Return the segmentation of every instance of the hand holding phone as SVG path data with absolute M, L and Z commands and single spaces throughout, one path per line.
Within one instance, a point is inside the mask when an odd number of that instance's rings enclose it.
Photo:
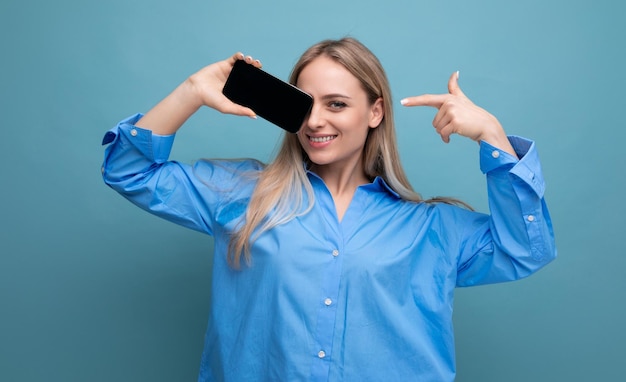
M 295 133 L 299 130 L 310 111 L 313 101 L 311 96 L 298 88 L 273 76 L 266 72 L 242 60 L 237 60 L 234 65 L 223 89 L 223 94 L 233 102 L 249 108 L 261 117 L 291 133 Z

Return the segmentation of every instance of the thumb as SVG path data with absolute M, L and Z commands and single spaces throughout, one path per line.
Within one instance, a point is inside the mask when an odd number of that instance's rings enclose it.
M 255 119 L 257 118 L 257 114 L 251 109 L 247 107 L 236 104 L 235 103 L 233 109 L 229 112 L 232 114 L 242 116 L 246 116 Z
M 256 119 L 256 113 L 251 109 L 245 106 L 235 103 L 224 97 L 221 103 L 216 109 L 225 114 L 229 114 L 241 116 L 247 116 L 251 118 Z
M 448 90 L 450 94 L 454 95 L 463 96 L 465 97 L 465 95 L 460 88 L 459 83 L 458 85 L 459 75 L 459 71 L 454 72 L 449 79 L 448 86 Z

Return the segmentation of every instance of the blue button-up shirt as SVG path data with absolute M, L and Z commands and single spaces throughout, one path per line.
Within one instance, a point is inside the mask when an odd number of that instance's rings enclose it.
M 263 233 L 252 247 L 252 265 L 236 271 L 227 265 L 227 252 L 229 235 L 241 220 L 256 183 L 254 174 L 264 167 L 256 161 L 200 161 L 192 166 L 168 160 L 174 136 L 158 136 L 134 126 L 140 114 L 123 121 L 105 135 L 106 153 L 102 170 L 105 182 L 140 207 L 174 222 L 214 236 L 215 250 L 212 280 L 212 304 L 198 381 L 453 381 L 455 372 L 452 314 L 454 288 L 519 279 L 531 274 L 556 257 L 551 221 L 543 199 L 544 184 L 534 143 L 518 137 L 509 137 L 521 161 L 482 141 L 480 147 L 481 170 L 487 174 L 490 216 L 445 204 L 416 203 L 403 200 L 380 178 L 358 188 L 342 221 L 338 220 L 331 195 L 321 178 L 310 171 L 308 175 L 316 198 L 312 211 Z

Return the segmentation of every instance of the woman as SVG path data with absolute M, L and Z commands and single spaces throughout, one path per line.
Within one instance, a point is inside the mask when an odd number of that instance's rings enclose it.
M 401 101 L 406 106 L 431 106 L 439 109 L 432 124 L 445 142 L 455 133 L 479 142 L 481 167 L 487 178 L 491 216 L 474 212 L 446 200 L 423 201 L 411 187 L 401 167 L 396 145 L 390 91 L 385 74 L 377 58 L 357 40 L 349 38 L 319 42 L 302 54 L 289 81 L 313 96 L 313 108 L 297 134 L 286 133 L 278 156 L 267 166 L 253 160 L 233 161 L 201 161 L 192 166 L 167 160 L 176 130 L 203 105 L 225 113 L 255 117 L 254 111 L 228 101 L 220 92 L 235 61 L 241 59 L 260 68 L 260 62 L 239 54 L 204 68 L 193 75 L 145 115 L 138 114 L 121 122 L 104 137 L 107 146 L 103 171 L 105 182 L 137 205 L 171 221 L 214 236 L 215 246 L 211 311 L 199 377 L 199 381 L 452 381 L 455 374 L 452 310 L 454 288 L 519 279 L 534 272 L 552 260 L 556 254 L 550 218 L 543 199 L 544 184 L 534 143 L 519 137 L 507 137 L 496 118 L 471 102 L 458 87 L 458 73 L 449 78 L 449 94 L 416 96 Z

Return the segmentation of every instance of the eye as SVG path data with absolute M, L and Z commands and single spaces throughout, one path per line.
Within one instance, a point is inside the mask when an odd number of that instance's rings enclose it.
M 339 110 L 344 108 L 348 105 L 346 103 L 339 101 L 330 101 L 328 104 L 329 108 L 335 110 Z

